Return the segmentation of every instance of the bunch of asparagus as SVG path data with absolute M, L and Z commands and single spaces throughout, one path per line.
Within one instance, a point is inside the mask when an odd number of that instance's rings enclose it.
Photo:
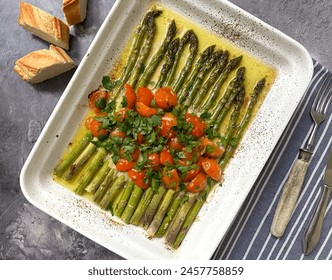
M 259 95 L 262 91 L 265 83 L 265 79 L 259 81 L 250 96 L 249 106 L 244 106 L 245 90 L 244 86 L 245 68 L 239 67 L 242 56 L 229 59 L 230 53 L 226 50 L 215 50 L 216 46 L 209 46 L 201 53 L 197 55 L 198 45 L 198 39 L 193 30 L 189 30 L 180 38 L 176 38 L 177 29 L 174 21 L 169 25 L 164 39 L 157 51 L 151 56 L 151 47 L 155 38 L 156 26 L 156 18 L 161 14 L 161 10 L 152 10 L 146 14 L 136 31 L 126 65 L 115 87 L 112 91 L 114 101 L 120 98 L 124 84 L 128 83 L 135 88 L 142 86 L 152 86 L 151 78 L 159 68 L 158 79 L 154 84 L 154 88 L 169 86 L 177 93 L 180 106 L 187 106 L 188 110 L 196 112 L 210 112 L 211 116 L 208 125 L 218 131 L 228 115 L 230 115 L 222 141 L 225 152 L 219 160 L 223 171 L 237 147 L 250 120 Z M 150 237 L 165 237 L 165 243 L 174 248 L 178 248 L 186 235 L 215 184 L 212 180 L 201 193 L 193 193 L 168 189 L 153 180 L 149 189 L 143 190 L 112 167 L 112 161 L 110 155 L 103 149 L 93 144 L 91 134 L 87 133 L 59 162 L 53 171 L 55 175 L 68 181 L 78 177 L 75 192 L 80 195 L 88 192 L 92 194 L 93 201 L 125 222 L 145 228 Z M 236 68 L 237 70 L 224 92 L 220 90 L 229 76 Z M 185 62 L 180 69 L 179 61 L 188 45 L 189 51 Z M 240 120 L 240 110 L 245 112 Z M 144 67 L 148 60 L 148 65 Z

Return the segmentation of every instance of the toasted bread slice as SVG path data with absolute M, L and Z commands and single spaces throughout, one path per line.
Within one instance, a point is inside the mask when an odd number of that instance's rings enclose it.
M 83 21 L 86 17 L 87 4 L 87 0 L 63 0 L 63 2 L 62 9 L 66 19 L 68 25 L 74 25 L 79 23 Z
M 15 62 L 14 71 L 24 80 L 31 83 L 39 83 L 68 71 L 75 67 L 75 62 L 68 56 L 64 50 L 59 47 L 50 44 L 49 50 L 45 49 L 38 50 L 30 53 L 19 59 Z
M 69 49 L 69 39 L 70 35 L 69 30 L 69 26 L 65 23 L 56 17 L 34 6 L 24 2 L 20 2 L 20 12 L 18 22 L 20 26 L 29 31 L 36 36 L 50 43 L 61 47 L 67 50 Z

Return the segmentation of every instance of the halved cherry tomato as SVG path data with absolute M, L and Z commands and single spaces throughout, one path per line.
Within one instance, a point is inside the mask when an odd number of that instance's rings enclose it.
M 222 174 L 221 169 L 218 163 L 215 159 L 211 158 L 202 157 L 202 159 L 201 160 L 203 169 L 207 175 L 213 179 L 213 180 L 220 181 L 222 177 Z
M 159 166 L 160 162 L 160 155 L 157 153 L 151 153 L 149 154 L 148 155 L 148 165 L 151 165 L 155 171 L 156 170 L 157 170 Z
M 138 160 L 140 153 L 139 149 L 138 148 L 134 150 L 133 153 L 130 154 L 130 155 L 132 159 L 132 161 L 136 162 Z M 125 158 L 125 151 L 122 147 L 119 152 L 119 156 L 122 158 Z
M 202 141 L 202 145 L 204 150 L 204 154 L 205 154 L 211 157 L 216 158 L 222 155 L 224 152 L 225 151 L 223 147 L 219 147 L 211 140 L 206 137 L 204 137 Z
M 159 88 L 155 93 L 154 98 L 157 106 L 162 109 L 169 109 L 167 108 L 174 107 L 177 103 L 177 97 L 174 91 L 169 87 L 161 87 L 163 88 Z
M 85 121 L 85 126 L 89 131 L 90 129 L 91 123 L 93 122 L 94 118 L 92 116 L 88 117 Z
M 197 138 L 201 138 L 204 134 L 204 131 L 206 127 L 206 123 L 203 121 L 197 116 L 195 116 L 191 114 L 187 113 L 188 114 L 185 114 L 186 121 L 193 124 L 193 128 L 191 132 L 191 135 Z
M 183 182 L 190 182 L 202 171 L 202 167 L 201 164 L 197 164 L 197 168 L 196 169 L 194 168 L 190 169 L 185 175 L 182 179 Z
M 138 87 L 137 92 L 137 101 L 140 102 L 141 102 L 148 106 L 151 106 L 151 103 L 154 98 L 154 96 L 152 92 L 149 88 L 143 87 Z
M 179 143 L 179 141 L 177 137 L 172 137 L 174 138 L 170 138 L 170 139 L 167 143 L 167 144 L 171 151 L 172 150 L 177 151 L 183 149 L 184 147 L 183 145 Z
M 195 163 L 197 163 L 200 158 L 200 154 L 198 149 L 193 148 L 191 152 L 188 152 L 185 147 L 183 147 L 181 153 L 181 157 L 178 161 L 179 164 L 183 166 L 186 166 Z
M 196 176 L 186 187 L 187 190 L 194 193 L 202 191 L 205 187 L 207 183 L 207 177 L 205 173 L 204 172 L 200 172 L 200 173 L 196 175 Z
M 136 141 L 141 144 L 144 142 L 144 137 L 140 132 L 139 134 L 138 132 Z
M 132 170 L 129 170 L 127 174 L 128 174 L 129 178 L 139 187 L 143 189 L 145 189 L 149 188 L 150 184 L 150 180 L 147 182 L 145 182 L 146 176 L 146 170 L 138 171 L 134 169 L 130 169 Z
M 127 111 L 130 111 L 128 110 L 130 109 L 126 108 L 124 109 L 123 109 L 117 112 L 116 115 L 116 119 L 121 122 L 127 117 Z
M 168 112 L 167 112 L 162 116 L 161 121 L 161 126 L 159 134 L 160 136 L 168 138 L 172 138 L 175 136 L 175 132 L 172 130 L 171 129 L 178 124 L 177 118 L 172 113 Z
M 173 158 L 172 155 L 169 150 L 165 149 L 160 152 L 160 164 L 165 166 L 168 162 L 168 164 L 173 164 L 175 163 Z
M 105 129 L 100 129 L 100 127 L 102 124 L 102 123 L 96 120 L 92 117 L 88 117 L 85 122 L 85 125 L 87 129 L 89 129 L 94 137 L 107 136 L 109 132 Z
M 96 113 L 100 113 L 101 110 L 106 106 L 108 99 L 108 92 L 106 91 L 101 90 L 97 90 L 89 94 L 88 99 L 89 97 L 89 107 Z
M 110 133 L 112 136 L 121 137 L 119 138 L 124 138 L 126 137 L 126 133 L 119 130 L 118 129 L 117 127 L 115 130 L 114 130 Z
M 150 107 L 141 102 L 136 102 L 136 110 L 138 113 L 140 115 L 144 117 L 149 117 L 153 115 L 156 115 L 158 111 L 156 110 L 158 109 L 152 108 Z
M 116 166 L 117 170 L 121 172 L 126 172 L 130 170 L 135 166 L 135 162 L 130 161 L 126 159 L 119 159 L 115 166 Z
M 167 171 L 165 167 L 162 172 L 162 180 L 166 187 L 170 189 L 178 190 L 180 185 L 180 179 L 176 169 L 172 169 Z
M 129 84 L 125 84 L 124 87 L 125 91 L 124 93 L 126 97 L 127 102 L 127 106 L 126 108 L 132 109 L 136 101 L 136 95 L 133 88 Z

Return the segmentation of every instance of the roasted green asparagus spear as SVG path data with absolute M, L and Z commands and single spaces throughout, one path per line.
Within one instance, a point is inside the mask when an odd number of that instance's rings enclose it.
M 164 195 L 166 191 L 166 188 L 163 186 L 159 186 L 158 190 L 157 191 L 152 198 L 152 199 L 142 217 L 140 222 L 142 226 L 146 229 L 147 229 L 151 222 L 153 218 Z
M 132 71 L 130 78 L 128 82 L 134 89 L 138 81 L 140 73 L 142 73 L 142 71 L 146 61 L 151 49 L 156 30 L 156 24 L 154 18 L 155 13 L 149 17 L 148 17 L 146 25 L 147 27 L 146 33 L 146 37 L 142 44 L 142 47 L 139 53 L 139 55 L 135 65 Z
M 99 187 L 95 194 L 94 193 L 93 200 L 97 203 L 99 203 L 101 201 L 105 194 L 108 189 L 114 180 L 115 171 L 112 169 L 111 169 L 100 186 Z
M 189 76 L 185 81 L 180 90 L 178 90 L 177 94 L 179 102 L 180 103 L 182 104 L 186 97 L 188 93 L 190 88 L 194 82 L 196 77 L 198 73 L 201 69 L 205 62 L 210 56 L 213 52 L 215 47 L 215 45 L 213 45 L 206 48 L 195 63 L 193 68 L 192 71 Z
M 160 237 L 162 237 L 165 233 L 170 223 L 175 215 L 177 211 L 180 206 L 184 201 L 186 197 L 185 194 L 185 192 L 180 192 L 176 194 L 175 193 L 175 197 L 172 201 L 167 211 L 166 215 L 162 221 L 162 222 L 158 230 L 156 231 L 155 236 Z
M 244 102 L 245 94 L 245 89 L 243 84 L 241 88 L 240 88 L 238 93 L 235 98 L 234 103 L 234 108 L 232 113 L 227 127 L 225 131 L 224 136 L 222 139 L 222 145 L 224 148 L 226 150 L 230 140 L 235 130 L 240 113 Z
M 102 165 L 106 155 L 106 151 L 103 149 L 98 149 L 96 154 L 93 157 L 85 166 L 80 176 L 78 184 L 75 190 L 75 193 L 79 194 L 83 194 L 84 190 L 93 177 L 97 172 Z
M 229 54 L 228 50 L 224 51 L 222 55 L 218 61 L 206 82 L 200 87 L 198 92 L 194 100 L 193 101 L 191 106 L 195 109 L 199 107 L 206 96 L 208 92 L 212 86 L 216 81 L 226 66 L 228 61 Z
M 154 89 L 156 89 L 161 88 L 164 84 L 167 77 L 168 76 L 171 69 L 174 64 L 175 60 L 176 53 L 178 52 L 180 42 L 179 38 L 176 38 L 170 43 L 169 48 L 166 53 L 165 58 L 165 62 L 162 67 L 160 71 L 158 80 L 154 87 Z
M 152 237 L 153 237 L 160 226 L 166 213 L 167 213 L 167 210 L 173 199 L 175 192 L 173 189 L 168 189 L 162 200 L 158 209 L 155 215 L 154 216 L 152 221 L 148 229 L 147 230 L 149 236 Z
M 190 106 L 192 102 L 195 98 L 197 93 L 201 87 L 202 85 L 203 80 L 205 77 L 214 66 L 222 55 L 223 51 L 217 51 L 213 53 L 212 53 L 210 57 L 208 59 L 204 64 L 201 69 L 198 73 L 193 84 L 192 85 L 190 89 L 185 102 L 184 101 L 184 105 Z
M 197 193 L 189 193 L 187 194 L 188 198 L 187 201 L 183 203 L 172 220 L 166 232 L 165 239 L 165 243 L 171 246 L 172 246 L 182 226 L 187 215 L 195 201 L 198 195 Z
M 168 48 L 168 47 L 176 33 L 176 28 L 175 21 L 173 20 L 170 25 L 167 31 L 166 36 L 158 51 L 157 51 L 151 59 L 151 60 L 145 69 L 139 80 L 138 85 L 139 86 L 141 86 L 146 87 L 156 69 L 163 58 Z
M 132 216 L 140 200 L 143 193 L 143 189 L 135 185 L 127 204 L 121 216 L 121 218 L 125 223 L 129 223 Z
M 205 111 L 209 110 L 216 100 L 219 100 L 220 89 L 226 79 L 231 71 L 237 67 L 240 63 L 242 59 L 242 55 L 229 61 L 227 65 L 220 75 L 218 79 L 213 86 L 209 93 L 204 100 L 202 105 L 200 108 L 203 110 L 201 111 Z
M 245 113 L 240 123 L 235 130 L 235 131 L 229 142 L 226 150 L 220 162 L 220 166 L 223 170 L 234 152 L 239 142 L 242 137 L 245 130 L 251 118 L 253 111 L 258 99 L 259 94 L 262 92 L 265 85 L 266 79 L 264 78 L 258 82 L 254 88 L 252 95 L 251 93 L 249 104 Z
M 103 209 L 109 209 L 116 198 L 119 194 L 121 190 L 125 183 L 125 176 L 123 175 L 120 176 L 119 175 L 108 189 L 100 202 L 100 207 Z
M 73 178 L 77 173 L 79 171 L 80 171 L 85 164 L 94 154 L 96 150 L 97 149 L 95 145 L 91 143 L 88 144 L 88 145 L 78 157 L 70 166 L 68 170 L 64 173 L 63 177 L 65 180 L 69 180 Z
M 186 32 L 181 39 L 177 39 L 179 40 L 179 44 L 177 52 L 176 51 L 172 67 L 168 73 L 167 72 L 167 76 L 165 80 L 165 85 L 170 87 L 174 79 L 175 75 L 177 71 L 178 65 L 180 59 L 183 54 L 184 49 L 188 42 L 190 38 L 192 30 L 190 30 Z
M 155 11 L 151 11 L 147 13 L 143 20 L 141 25 L 137 28 L 136 35 L 133 40 L 132 47 L 128 56 L 128 59 L 126 63 L 120 78 L 119 81 L 120 81 L 113 93 L 114 95 L 114 99 L 116 99 L 119 95 L 122 89 L 123 89 L 123 85 L 127 82 L 130 76 L 130 74 L 138 58 L 138 56 L 142 47 L 142 42 L 143 44 L 144 37 L 148 29 L 148 24 L 150 20 L 150 17 L 156 17 L 160 15 L 161 11 L 157 10 Z
M 134 187 L 134 184 L 131 180 L 130 182 L 126 184 L 119 200 L 117 204 L 113 209 L 116 216 L 121 217 L 122 214 L 127 205 L 129 199 L 131 195 L 132 191 Z
M 91 133 L 87 133 L 79 143 L 73 147 L 71 151 L 64 157 L 60 160 L 54 169 L 54 174 L 59 177 L 63 175 L 64 173 L 69 167 L 79 156 L 87 146 L 89 144 L 93 137 L 92 137 Z
M 198 45 L 198 39 L 195 33 L 193 32 L 194 31 L 190 32 L 189 42 L 190 46 L 189 47 L 189 54 L 184 65 L 179 74 L 178 78 L 172 83 L 171 87 L 173 88 L 174 92 L 178 92 L 181 88 L 190 71 L 192 68 L 193 63 L 197 53 Z
M 229 84 L 225 92 L 222 97 L 211 110 L 213 112 L 211 117 L 211 121 L 213 122 L 215 127 L 218 129 L 220 128 L 221 124 L 225 117 L 230 107 L 233 103 L 233 101 L 236 96 L 239 92 L 243 85 L 244 79 L 245 69 L 244 67 L 240 67 L 237 71 L 236 76 Z
M 203 191 L 199 193 L 198 197 L 193 206 L 189 211 L 189 212 L 183 223 L 183 224 L 175 239 L 175 241 L 173 237 L 172 239 L 174 240 L 172 244 L 170 245 L 175 249 L 177 249 L 181 244 L 184 238 L 188 232 L 191 226 L 195 220 L 199 212 L 206 200 L 209 194 L 212 189 L 212 184 L 209 184 Z
M 86 186 L 85 190 L 88 192 L 93 193 L 98 189 L 100 185 L 103 181 L 110 170 L 110 160 L 108 159 L 106 159 L 103 164 L 103 165 L 95 176 L 90 183 Z

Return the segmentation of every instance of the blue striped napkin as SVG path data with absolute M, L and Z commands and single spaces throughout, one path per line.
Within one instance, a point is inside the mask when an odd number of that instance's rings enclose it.
M 244 259 L 253 260 L 257 259 L 266 260 L 272 260 L 281 259 L 285 260 L 316 259 L 332 259 L 332 200 L 330 199 L 327 209 L 320 241 L 314 251 L 309 256 L 304 256 L 302 249 L 302 242 L 304 231 L 311 217 L 322 190 L 322 180 L 332 142 L 332 106 L 329 108 L 326 119 L 319 127 L 315 142 L 315 148 L 298 202 L 292 218 L 282 238 L 278 239 L 271 235 L 270 227 L 283 185 L 286 180 L 293 162 L 297 159 L 299 148 L 304 146 L 313 125 L 309 112 L 317 89 L 325 76 L 332 80 L 332 74 L 318 62 L 314 61 L 314 72 L 312 80 L 298 107 L 272 155 L 256 182 L 227 234 L 213 255 L 212 259 L 231 259 L 240 260 Z

